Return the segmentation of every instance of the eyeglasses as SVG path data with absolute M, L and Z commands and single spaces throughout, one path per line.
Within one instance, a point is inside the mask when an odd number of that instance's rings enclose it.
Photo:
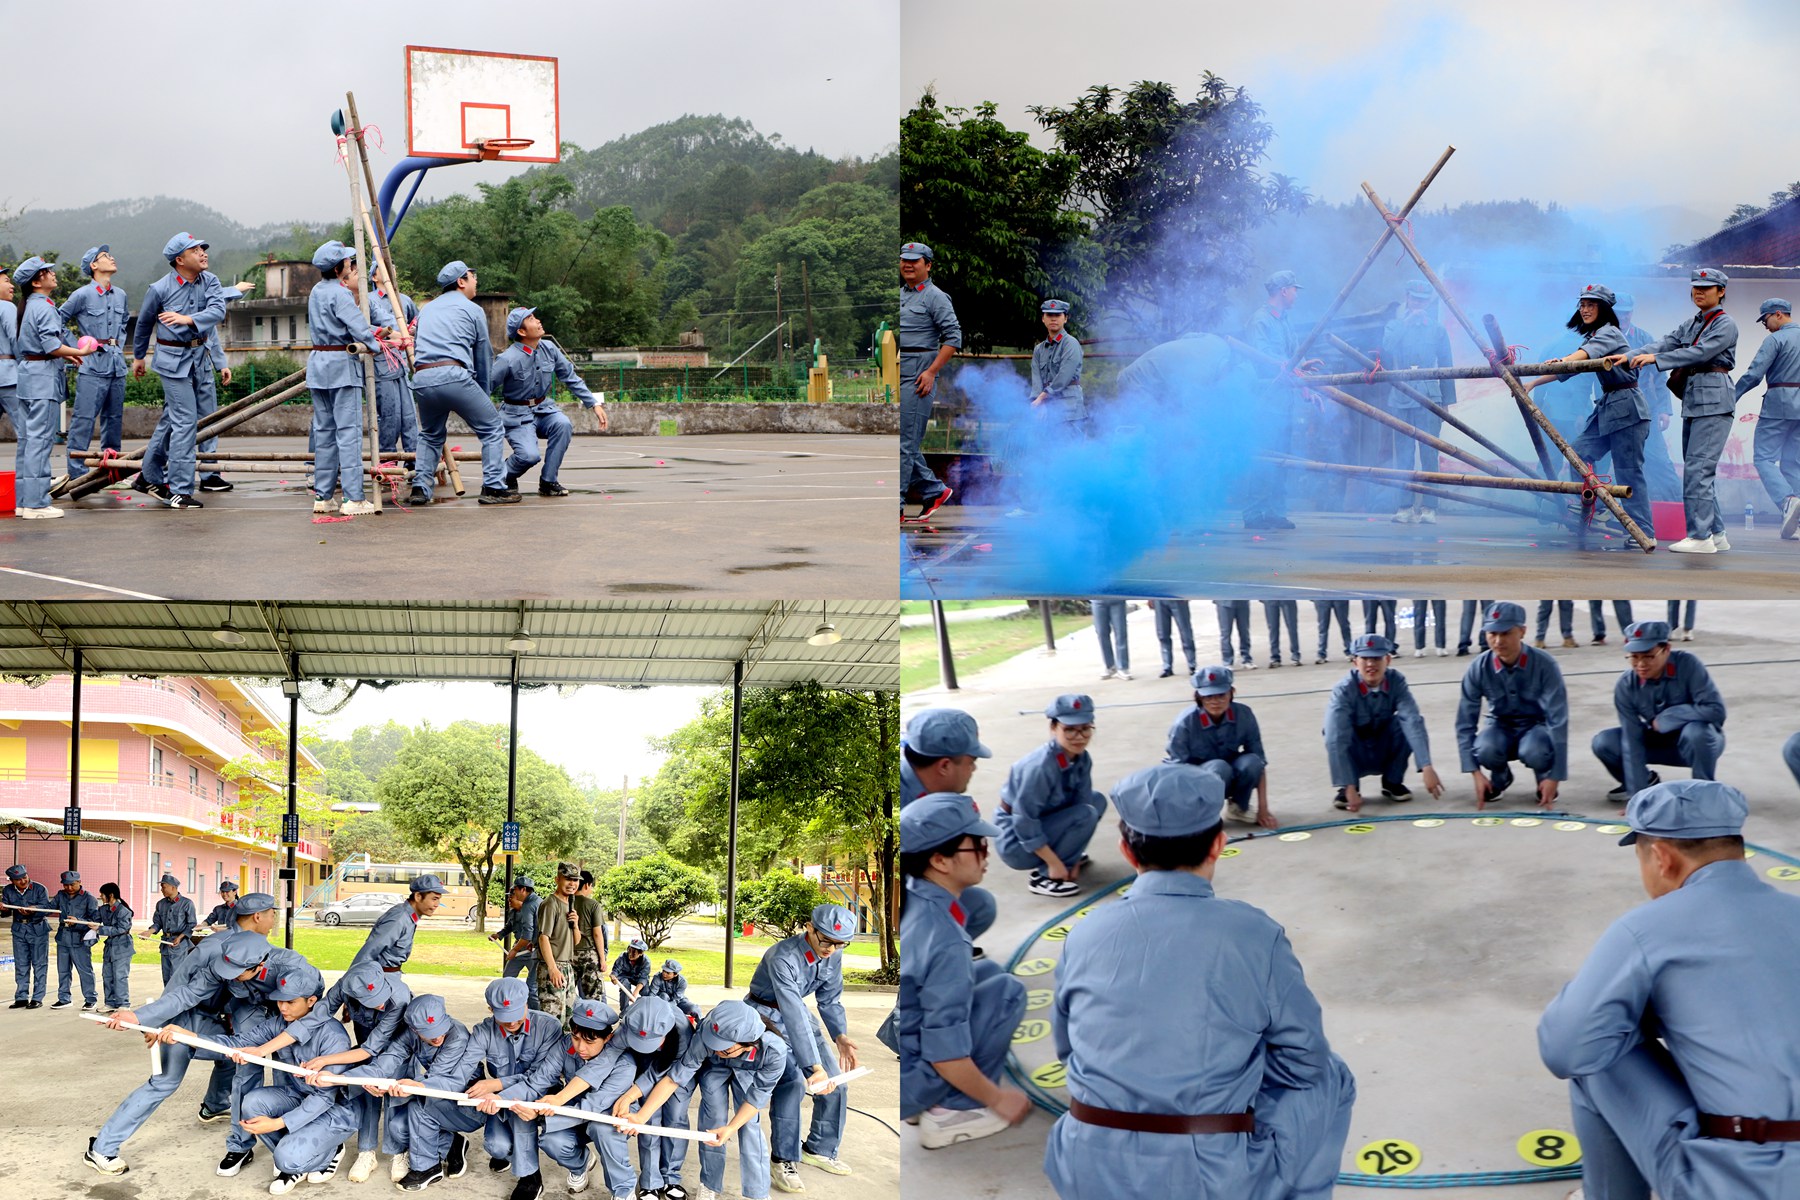
M 958 847 L 952 854 L 972 853 L 984 857 L 989 854 L 989 847 L 986 838 L 975 838 L 972 844 Z
M 1093 735 L 1094 727 L 1090 724 L 1082 725 L 1063 725 L 1062 729 L 1067 736 L 1074 737 L 1089 737 Z

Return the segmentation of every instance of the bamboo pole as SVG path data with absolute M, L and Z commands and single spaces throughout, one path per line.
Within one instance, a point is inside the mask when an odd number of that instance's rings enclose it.
M 1540 515 L 1534 510 L 1484 497 L 1411 482 L 1399 482 L 1382 479 L 1370 479 L 1369 482 L 1377 486 L 1391 488 L 1447 501 L 1497 510 L 1511 515 L 1534 520 Z
M 309 462 L 314 460 L 315 453 L 308 451 L 219 451 L 199 454 L 199 459 L 203 461 L 225 460 L 249 462 Z M 418 455 L 414 452 L 395 451 L 382 453 L 382 460 L 415 460 Z M 456 451 L 454 456 L 461 461 L 480 461 L 480 452 Z M 440 458 L 453 452 L 447 451 Z
M 1530 438 L 1536 455 L 1544 468 L 1544 475 L 1548 478 L 1553 472 L 1550 467 L 1548 452 L 1541 431 L 1517 396 L 1515 402 Z M 1509 352 L 1494 314 L 1485 314 L 1484 324 L 1492 346 L 1493 354 L 1503 361 Z M 1517 376 L 1545 374 L 1541 371 L 1522 370 L 1516 366 L 1512 366 L 1513 373 Z M 1530 364 L 1536 368 L 1547 364 Z M 1597 365 L 1604 370 L 1604 363 Z
M 1513 467 L 1523 476 L 1530 476 L 1534 474 L 1530 468 L 1422 392 L 1405 383 L 1395 382 L 1394 386 L 1405 395 L 1441 418 Z M 1346 340 L 1330 334 L 1330 340 L 1335 346 L 1355 360 L 1373 368 L 1377 361 L 1370 359 Z M 1399 372 L 1386 372 L 1391 376 Z
M 343 156 L 351 194 L 351 213 L 356 256 L 358 266 L 356 296 L 361 316 L 366 325 L 373 327 L 368 288 L 368 260 L 365 244 L 365 226 L 368 220 L 358 184 L 357 156 L 349 146 L 360 134 L 352 117 L 346 129 Z M 364 433 L 367 440 L 365 461 L 378 461 L 377 406 L 373 359 L 362 364 L 362 378 L 366 416 Z M 375 516 L 383 512 L 380 487 L 365 488 L 365 500 L 372 502 Z M 336 481 L 330 481 L 328 485 L 335 491 Z M 324 498 L 330 500 L 329 491 Z
M 1292 357 L 1292 364 L 1301 361 L 1307 348 L 1312 344 L 1377 259 L 1389 240 L 1399 231 L 1399 222 L 1407 217 L 1455 151 L 1452 144 L 1443 153 L 1403 205 L 1397 217 L 1386 217 L 1387 227 L 1316 324 L 1297 345 Z
M 1494 369 L 1488 366 L 1408 367 L 1400 370 L 1381 369 L 1365 372 L 1286 376 L 1277 380 L 1286 386 L 1307 387 L 1323 384 L 1346 386 L 1370 384 L 1406 384 L 1446 379 L 1481 380 L 1494 378 Z M 1600 372 L 1608 369 L 1601 360 L 1589 359 L 1575 362 L 1548 362 L 1509 365 L 1517 376 L 1561 376 Z M 1374 362 L 1334 335 L 1327 335 L 1342 348 L 1355 353 L 1361 362 Z
M 1429 447 L 1491 474 L 1499 474 L 1493 466 L 1475 455 L 1336 388 L 1327 386 L 1316 390 L 1340 405 L 1389 427 Z M 1280 367 L 1281 361 L 1227 335 L 1225 339 L 1231 347 L 1262 362 Z
M 1584 489 L 1605 505 L 1628 535 L 1647 553 L 1656 550 L 1656 542 L 1637 525 L 1620 504 L 1617 489 L 1597 484 L 1590 466 L 1577 455 L 1553 424 L 1534 403 L 1504 360 L 1503 345 L 1491 360 L 1495 374 L 1504 381 L 1516 399 L 1585 481 Z M 1364 181 L 1362 188 L 1376 209 L 1394 230 L 1394 236 L 1406 250 L 1442 299 L 1445 305 L 1478 348 L 1482 348 L 1482 338 L 1442 281 L 1424 258 L 1405 231 L 1394 226 L 1393 219 L 1371 187 Z M 1551 474 L 1547 460 L 1543 463 L 1546 475 Z
M 238 409 L 227 418 L 201 423 L 196 435 L 203 440 L 234 427 L 276 407 L 307 390 L 304 381 L 266 398 L 247 408 Z M 140 469 L 147 447 L 137 451 L 134 457 L 122 457 L 111 460 L 108 469 L 91 470 L 68 484 L 65 493 L 70 499 L 79 499 L 100 490 L 114 482 L 114 473 L 122 471 L 129 473 Z M 213 418 L 221 417 L 223 409 L 212 414 Z
M 1628 497 L 1633 493 L 1629 485 L 1603 483 L 1593 487 L 1582 481 L 1483 476 L 1455 473 L 1418 471 L 1328 463 L 1277 454 L 1262 454 L 1259 458 L 1282 465 L 1379 480 L 1389 479 L 1429 484 L 1444 484 L 1573 495 L 1586 499 L 1591 495 L 1605 495 L 1613 497 Z

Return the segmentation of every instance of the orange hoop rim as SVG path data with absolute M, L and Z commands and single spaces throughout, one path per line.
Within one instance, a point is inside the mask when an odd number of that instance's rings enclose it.
M 500 154 L 527 149 L 535 144 L 535 139 L 525 138 L 488 138 L 476 142 L 474 147 L 480 157 L 485 160 L 497 158 Z

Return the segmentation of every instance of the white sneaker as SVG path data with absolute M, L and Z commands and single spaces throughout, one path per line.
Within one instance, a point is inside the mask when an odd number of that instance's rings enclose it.
M 1718 548 L 1712 538 L 1702 538 L 1684 537 L 1679 540 L 1668 545 L 1667 549 L 1673 553 L 1710 554 L 1716 553 Z
M 698 1200 L 720 1200 L 719 1194 L 701 1183 L 698 1188 Z
M 339 510 L 338 502 L 335 497 L 329 498 L 320 498 L 315 495 L 312 506 L 312 510 L 315 515 L 336 515 Z
M 1020 507 L 1015 507 L 1004 514 L 1007 519 L 1017 519 L 1029 517 L 1033 515 L 1030 511 Z
M 1694 640 L 1692 629 L 1682 629 L 1680 636 L 1680 640 L 1686 642 L 1690 642 Z
M 834 1175 L 847 1176 L 852 1174 L 851 1168 L 834 1156 L 825 1156 L 802 1149 L 802 1161 Z
M 346 502 L 341 509 L 341 515 L 350 516 L 372 515 L 377 512 L 373 501 L 363 500 Z
M 120 1175 L 126 1173 L 128 1167 L 122 1158 L 105 1156 L 93 1149 L 98 1138 L 90 1138 L 88 1149 L 83 1157 L 85 1162 L 101 1173 L 107 1175 Z
M 1448 656 L 1450 652 L 1445 646 L 1438 646 L 1436 649 L 1436 656 L 1441 657 Z
M 1794 540 L 1800 531 L 1800 496 L 1789 496 L 1785 501 L 1783 507 L 1783 516 L 1780 535 L 1783 540 Z
M 1247 671 L 1256 669 L 1256 665 L 1253 660 L 1246 658 L 1237 669 Z
M 1118 673 L 1115 669 L 1110 667 L 1105 669 L 1100 677 L 1102 681 L 1114 678 Z
M 805 1191 L 805 1185 L 799 1176 L 797 1164 L 785 1161 L 772 1163 L 771 1182 L 776 1189 L 786 1192 L 797 1193 Z
M 1412 509 L 1410 507 L 1397 510 L 1392 519 L 1392 523 L 1399 523 L 1401 524 L 1412 523 L 1414 519 Z
M 1034 872 L 1028 884 L 1028 889 L 1036 894 L 1058 898 L 1073 896 L 1079 892 L 1079 885 L 1072 880 L 1055 880 L 1042 873 Z
M 1715 548 L 1719 551 L 1729 551 L 1731 547 L 1725 533 L 1722 531 L 1712 535 L 1711 539 Z
M 372 1151 L 360 1151 L 348 1175 L 350 1183 L 364 1183 L 371 1177 L 378 1162 L 378 1155 Z
M 1118 678 L 1125 681 L 1129 681 L 1133 680 L 1133 676 L 1127 671 L 1122 670 L 1118 672 Z
M 588 1188 L 592 1171 L 597 1159 L 597 1153 L 595 1147 L 589 1145 L 583 1165 L 579 1172 L 570 1170 L 568 1181 L 568 1190 L 571 1195 L 582 1193 Z
M 306 1181 L 312 1183 L 323 1183 L 328 1182 L 335 1177 L 341 1163 L 344 1153 L 344 1147 L 339 1145 L 326 1167 L 320 1170 L 307 1173 L 304 1177 Z
M 294 1190 L 305 1177 L 300 1175 L 284 1173 L 277 1171 L 270 1185 L 269 1190 L 270 1195 L 283 1195 Z
M 1429 508 L 1420 510 L 1416 519 L 1419 523 L 1428 524 L 1437 524 L 1437 515 L 1436 510 L 1428 509 Z
M 396 1184 L 404 1179 L 410 1170 L 409 1156 L 405 1151 L 394 1156 L 390 1168 L 390 1180 Z
M 934 1107 L 921 1114 L 919 1129 L 921 1145 L 927 1149 L 935 1149 L 1000 1133 L 1009 1127 L 1007 1121 L 987 1108 L 956 1110 Z
M 1426 650 L 1423 648 L 1419 648 L 1415 650 L 1414 658 L 1422 658 L 1426 656 Z
M 18 508 L 17 515 L 23 519 L 51 519 L 63 517 L 65 511 L 61 509 L 47 504 L 39 508 Z
M 1255 825 L 1258 821 L 1247 806 L 1240 806 L 1227 804 L 1225 811 L 1226 819 L 1245 824 Z

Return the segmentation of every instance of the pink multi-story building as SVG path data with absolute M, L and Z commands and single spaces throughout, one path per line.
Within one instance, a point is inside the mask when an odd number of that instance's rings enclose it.
M 84 887 L 96 894 L 102 882 L 115 882 L 140 919 L 149 919 L 164 872 L 175 875 L 204 920 L 222 880 L 236 880 L 241 890 L 280 893 L 276 871 L 286 852 L 248 829 L 238 832 L 233 813 L 221 810 L 237 801 L 239 784 L 222 776 L 221 767 L 247 756 L 268 757 L 270 779 L 285 780 L 285 748 L 271 758 L 254 740 L 259 730 L 282 730 L 286 722 L 245 686 L 232 680 L 177 677 L 153 679 L 83 676 L 80 739 L 80 790 L 83 830 L 121 837 L 122 844 L 78 842 Z M 0 810 L 61 825 L 64 809 L 70 802 L 72 679 L 58 675 L 40 687 L 0 682 Z M 68 841 L 19 839 L 16 858 L 51 890 L 68 863 Z M 305 840 L 296 854 L 301 892 L 319 879 L 323 845 Z M 275 808 L 285 805 L 280 783 L 272 793 Z M 316 760 L 302 747 L 303 760 L 316 767 Z

